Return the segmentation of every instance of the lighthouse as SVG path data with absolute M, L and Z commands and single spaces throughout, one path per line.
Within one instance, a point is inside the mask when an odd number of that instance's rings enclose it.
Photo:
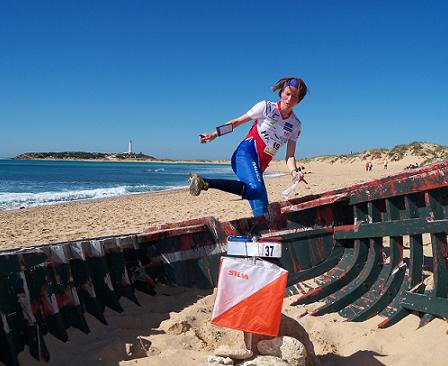
M 129 140 L 128 150 L 128 154 L 132 154 L 133 150 L 132 149 L 132 140 Z

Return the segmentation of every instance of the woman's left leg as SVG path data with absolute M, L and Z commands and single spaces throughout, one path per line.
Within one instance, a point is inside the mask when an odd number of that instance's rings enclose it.
M 259 166 L 258 157 L 253 140 L 245 140 L 239 147 L 232 156 L 232 168 L 237 176 L 245 185 L 242 197 L 248 200 L 253 212 L 253 216 L 260 216 L 264 214 L 268 207 L 268 198 L 266 188 L 264 183 L 263 174 Z

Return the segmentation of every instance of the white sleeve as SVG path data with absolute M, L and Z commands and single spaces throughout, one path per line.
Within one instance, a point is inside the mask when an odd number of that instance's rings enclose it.
M 261 118 L 262 117 L 266 107 L 266 101 L 261 101 L 252 107 L 247 113 L 247 114 L 252 120 L 256 120 Z

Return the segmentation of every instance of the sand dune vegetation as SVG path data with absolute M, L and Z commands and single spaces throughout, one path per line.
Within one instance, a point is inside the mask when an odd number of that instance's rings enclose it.
M 360 160 L 382 160 L 386 159 L 397 162 L 407 157 L 416 157 L 421 164 L 427 164 L 438 161 L 448 160 L 448 146 L 426 142 L 413 142 L 409 144 L 400 144 L 390 149 L 382 148 L 374 148 L 359 152 L 354 153 L 329 156 L 319 156 L 303 160 L 304 163 L 314 161 L 328 162 L 331 164 L 338 162 L 344 162 L 351 163 Z

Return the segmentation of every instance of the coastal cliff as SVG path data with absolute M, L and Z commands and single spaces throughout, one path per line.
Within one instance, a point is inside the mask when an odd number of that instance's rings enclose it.
M 113 161 L 118 160 L 156 160 L 156 158 L 152 156 L 146 155 L 142 153 L 109 153 L 87 152 L 28 152 L 17 155 L 14 159 L 21 160 L 40 160 L 44 159 L 53 160 L 109 160 Z

